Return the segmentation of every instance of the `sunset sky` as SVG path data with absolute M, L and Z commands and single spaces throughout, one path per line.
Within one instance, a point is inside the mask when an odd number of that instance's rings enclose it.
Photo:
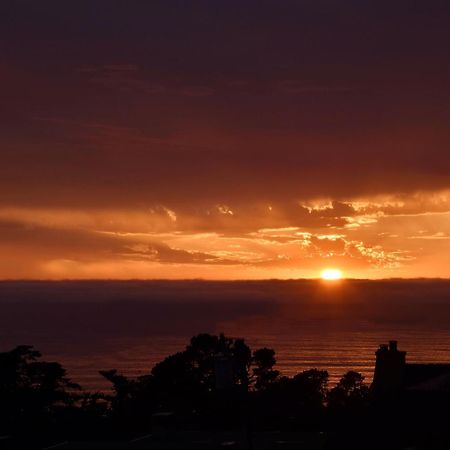
M 409 277 L 450 277 L 450 1 L 372 0 L 162 0 L 142 1 L 94 0 L 60 1 L 13 0 L 0 2 L 0 279 L 131 278 L 187 278 L 232 279 L 318 277 L 324 268 L 339 268 L 347 278 Z

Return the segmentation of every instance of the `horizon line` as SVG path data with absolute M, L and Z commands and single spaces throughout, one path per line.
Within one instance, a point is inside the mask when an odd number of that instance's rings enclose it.
M 310 281 L 318 281 L 333 284 L 337 284 L 349 281 L 436 281 L 450 281 L 450 277 L 446 278 L 442 277 L 397 277 L 375 278 L 360 278 L 344 277 L 338 280 L 324 280 L 320 277 L 284 278 L 252 278 L 244 279 L 199 278 L 194 278 L 63 278 L 59 279 L 53 278 L 8 278 L 0 279 L 0 283 L 9 282 L 94 282 L 134 282 L 138 281 L 142 282 L 211 282 L 275 282 Z

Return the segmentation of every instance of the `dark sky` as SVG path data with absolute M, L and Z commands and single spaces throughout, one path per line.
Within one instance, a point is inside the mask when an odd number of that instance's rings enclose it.
M 314 276 L 319 268 L 330 265 L 342 267 L 353 276 L 450 276 L 442 267 L 450 238 L 450 108 L 450 3 L 446 1 L 320 1 L 255 1 L 251 0 L 179 1 L 35 1 L 3 0 L 0 5 L 0 230 L 0 249 L 10 257 L 0 263 L 0 277 L 118 277 L 125 266 L 126 276 L 153 277 L 202 276 L 210 278 L 290 276 Z M 291 229 L 281 243 L 264 235 L 263 229 Z

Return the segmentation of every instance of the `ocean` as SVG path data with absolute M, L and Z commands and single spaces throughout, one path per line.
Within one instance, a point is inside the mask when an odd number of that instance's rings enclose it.
M 285 375 L 291 376 L 303 370 L 316 368 L 329 370 L 331 386 L 348 370 L 360 371 L 369 383 L 372 377 L 376 350 L 380 344 L 393 339 L 399 341 L 399 348 L 407 351 L 407 360 L 413 362 L 450 362 L 450 280 L 344 280 L 337 282 L 310 280 L 225 282 L 201 281 L 135 281 L 0 281 L 0 351 L 7 351 L 18 345 L 32 345 L 43 354 L 43 360 L 61 362 L 68 371 L 68 376 L 88 391 L 108 390 L 109 384 L 99 375 L 98 370 L 113 369 L 131 377 L 149 373 L 154 364 L 170 354 L 184 349 L 192 335 L 205 332 L 243 337 L 252 348 L 268 347 L 276 349 L 277 369 Z

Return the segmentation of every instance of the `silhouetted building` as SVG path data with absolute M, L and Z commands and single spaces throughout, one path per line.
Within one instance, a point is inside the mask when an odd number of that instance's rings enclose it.
M 450 391 L 450 364 L 411 364 L 406 362 L 406 351 L 398 351 L 397 341 L 390 341 L 388 345 L 382 344 L 376 352 L 376 361 L 372 386 L 374 390 L 381 392 L 390 392 L 402 390 L 427 391 Z

